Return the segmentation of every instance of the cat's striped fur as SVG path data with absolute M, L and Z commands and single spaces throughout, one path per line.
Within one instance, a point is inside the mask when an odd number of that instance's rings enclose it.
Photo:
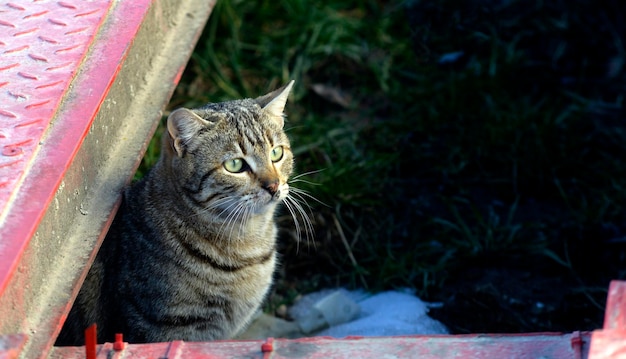
M 271 284 L 276 263 L 276 228 L 273 217 L 277 205 L 287 198 L 289 190 L 287 180 L 293 169 L 293 157 L 288 139 L 283 130 L 283 109 L 294 81 L 282 88 L 256 99 L 247 99 L 207 105 L 196 110 L 178 109 L 169 116 L 159 161 L 146 177 L 127 190 L 121 207 L 80 292 L 57 344 L 82 344 L 83 329 L 94 322 L 98 324 L 99 341 L 111 341 L 115 332 L 123 333 L 127 342 L 148 342 L 178 340 L 199 341 L 230 338 L 245 327 L 264 299 Z

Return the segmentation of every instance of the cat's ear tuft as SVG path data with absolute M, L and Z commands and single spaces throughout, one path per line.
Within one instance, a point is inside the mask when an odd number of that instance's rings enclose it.
M 257 102 L 269 116 L 271 118 L 276 120 L 282 129 L 284 122 L 284 117 L 283 113 L 289 94 L 294 83 L 294 80 L 291 80 L 288 84 L 270 93 L 260 97 L 256 99 Z
M 173 111 L 169 116 L 167 120 L 167 127 L 170 139 L 171 146 L 175 150 L 179 157 L 183 156 L 186 150 L 186 146 L 196 133 L 202 128 L 207 126 L 210 122 L 203 119 L 191 110 L 184 108 L 180 108 Z

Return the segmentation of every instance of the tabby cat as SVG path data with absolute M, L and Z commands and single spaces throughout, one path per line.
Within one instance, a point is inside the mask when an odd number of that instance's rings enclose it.
M 264 299 L 272 282 L 276 261 L 276 227 L 273 214 L 279 203 L 286 202 L 291 211 L 288 180 L 293 168 L 293 157 L 288 139 L 283 130 L 283 112 L 293 81 L 285 86 L 262 97 L 210 104 L 197 109 L 177 109 L 168 116 L 160 160 L 144 178 L 126 190 L 122 205 L 83 285 L 58 340 L 57 345 L 83 345 L 83 329 L 93 323 L 98 325 L 98 342 L 112 341 L 115 333 L 123 333 L 125 341 L 136 343 L 178 340 L 199 341 L 231 338 L 245 327 Z

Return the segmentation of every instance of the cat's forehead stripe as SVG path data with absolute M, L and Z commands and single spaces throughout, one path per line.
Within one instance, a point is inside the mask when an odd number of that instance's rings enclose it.
M 269 129 L 266 129 L 264 136 L 265 140 L 269 143 L 271 147 L 274 147 L 275 143 L 275 137 Z
M 255 119 L 250 113 L 246 113 L 246 117 L 242 112 L 241 116 L 235 123 L 240 140 L 240 147 L 244 150 L 244 154 L 248 154 L 254 151 L 254 148 L 259 145 L 263 145 L 265 141 L 262 130 L 258 127 L 258 119 Z M 246 145 L 241 146 L 242 141 Z

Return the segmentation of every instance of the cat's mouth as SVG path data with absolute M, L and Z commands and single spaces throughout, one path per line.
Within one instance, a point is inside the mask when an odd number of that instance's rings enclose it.
M 223 197 L 214 201 L 213 204 L 208 206 L 212 211 L 215 214 L 219 217 L 227 219 L 232 219 L 241 216 L 246 216 L 262 214 L 268 211 L 273 211 L 276 205 L 282 202 L 288 197 L 289 191 L 289 185 L 283 184 L 274 191 L 270 191 L 260 188 L 256 191 L 251 193 L 245 194 L 239 197 L 233 196 L 227 197 Z
M 246 195 L 240 198 L 240 204 L 246 209 L 241 209 L 250 214 L 260 214 L 272 209 L 277 204 L 283 201 L 287 197 L 289 190 L 288 186 L 284 185 L 271 192 L 265 189 L 261 189 L 252 194 Z M 230 207 L 233 209 L 236 207 Z
M 279 186 L 273 191 L 269 191 L 266 189 L 262 189 L 257 193 L 256 200 L 259 206 L 259 210 L 263 210 L 263 208 L 271 205 L 275 205 L 281 202 L 288 196 L 289 191 L 289 187 L 286 183 Z
M 287 196 L 288 192 L 288 185 L 284 185 L 273 191 L 268 191 L 264 189 L 258 193 L 258 199 L 261 204 L 266 205 L 272 204 L 280 202 Z

